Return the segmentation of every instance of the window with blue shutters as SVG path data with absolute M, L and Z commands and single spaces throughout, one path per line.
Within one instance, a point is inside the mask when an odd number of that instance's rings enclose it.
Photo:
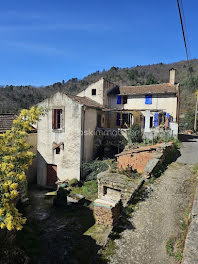
M 117 104 L 121 104 L 121 95 L 117 95 Z
M 145 98 L 145 104 L 149 104 L 148 105 L 152 104 L 152 95 L 146 95 Z
M 116 125 L 119 126 L 120 126 L 120 115 L 121 114 L 117 113 Z

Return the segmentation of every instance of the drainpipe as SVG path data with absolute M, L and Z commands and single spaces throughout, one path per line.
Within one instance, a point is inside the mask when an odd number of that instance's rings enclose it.
M 179 127 L 179 123 L 180 109 L 180 86 L 178 83 L 178 88 L 177 103 L 177 110 L 176 121 L 178 124 Z
M 84 143 L 85 139 L 85 134 L 84 136 L 85 128 L 85 115 L 86 107 L 87 106 L 83 105 L 82 110 L 82 122 L 81 127 L 82 125 L 81 130 L 82 135 L 81 138 L 82 142 L 81 153 L 81 176 L 83 175 L 83 171 L 84 155 L 84 151 L 85 141 Z

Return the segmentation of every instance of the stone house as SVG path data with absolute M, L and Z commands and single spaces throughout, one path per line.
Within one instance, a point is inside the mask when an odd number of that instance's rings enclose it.
M 47 109 L 47 114 L 40 119 L 37 129 L 38 133 L 37 146 L 37 183 L 41 185 L 54 185 L 57 180 L 63 181 L 75 178 L 80 180 L 82 167 L 82 163 L 94 159 L 94 134 L 97 128 L 108 129 L 127 129 L 134 123 L 139 123 L 144 133 L 145 137 L 152 138 L 153 129 L 157 134 L 161 124 L 164 124 L 174 136 L 177 136 L 178 130 L 179 102 L 179 84 L 175 84 L 175 69 L 170 69 L 170 83 L 138 86 L 120 86 L 108 81 L 103 78 L 92 84 L 75 96 L 58 93 L 38 104 L 39 107 L 43 107 Z
M 93 153 L 94 145 L 93 147 L 94 132 L 97 126 L 105 126 L 105 115 L 102 113 L 103 105 L 92 100 L 86 97 L 73 96 L 58 92 L 53 96 L 38 104 L 38 106 L 46 109 L 47 114 L 41 117 L 37 125 L 38 136 L 37 143 L 37 183 L 40 185 L 54 185 L 57 180 L 61 181 L 68 180 L 75 178 L 80 180 L 82 162 L 85 162 L 93 159 Z
M 160 128 L 163 124 L 163 127 L 169 128 L 168 132 L 172 135 L 177 137 L 178 131 L 180 91 L 179 84 L 175 84 L 175 78 L 176 70 L 171 68 L 170 73 L 170 79 L 169 83 L 135 86 L 118 86 L 112 83 L 110 89 L 104 89 L 102 94 L 102 87 L 101 83 L 105 82 L 104 78 L 92 85 L 82 92 L 77 95 L 80 96 L 85 95 L 88 97 L 97 102 L 103 103 L 104 107 L 103 111 L 106 117 L 106 127 L 111 128 L 129 128 L 134 123 L 139 123 L 144 133 L 144 136 L 151 139 L 154 132 L 156 136 L 160 132 Z

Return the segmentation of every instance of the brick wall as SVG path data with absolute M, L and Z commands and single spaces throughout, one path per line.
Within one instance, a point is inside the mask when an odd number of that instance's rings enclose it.
M 129 165 L 134 171 L 135 169 L 139 172 L 137 173 L 143 173 L 145 167 L 149 160 L 151 160 L 156 152 L 156 148 L 160 146 L 160 144 L 159 144 L 151 146 L 135 149 L 125 152 L 116 155 L 118 164 L 118 168 L 125 170 Z

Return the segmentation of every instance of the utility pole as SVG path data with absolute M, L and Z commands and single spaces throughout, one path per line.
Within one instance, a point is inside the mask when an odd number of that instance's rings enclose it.
M 196 98 L 196 102 L 195 115 L 194 126 L 194 130 L 196 134 L 197 131 L 197 122 L 198 108 L 198 92 L 197 90 L 195 94 Z

